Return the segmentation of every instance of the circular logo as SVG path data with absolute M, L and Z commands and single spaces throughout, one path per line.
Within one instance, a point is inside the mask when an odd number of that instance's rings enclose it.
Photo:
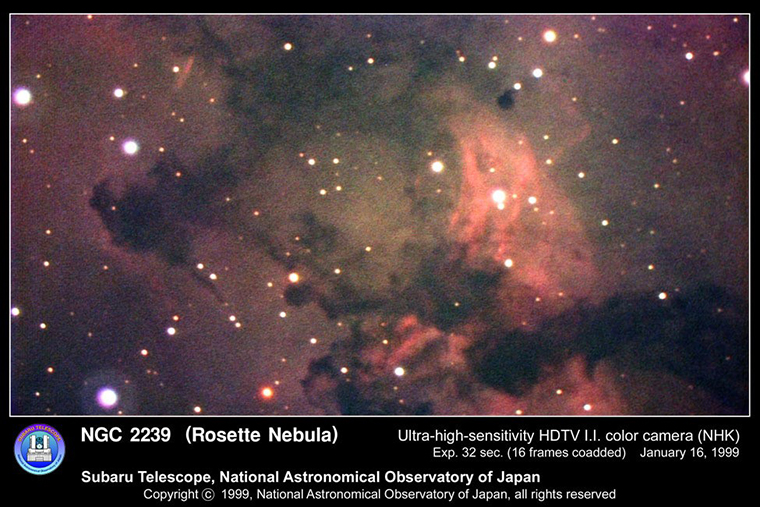
M 22 468 L 28 472 L 37 475 L 43 475 L 51 472 L 59 466 L 63 459 L 65 452 L 65 445 L 60 433 L 49 425 L 41 424 L 34 424 L 22 430 L 16 439 L 14 447 L 14 452 L 17 461 Z

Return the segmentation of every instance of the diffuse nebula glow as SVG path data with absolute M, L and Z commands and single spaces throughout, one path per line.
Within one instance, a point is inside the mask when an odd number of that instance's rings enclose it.
M 508 267 L 509 271 L 500 280 L 495 296 L 500 302 L 494 303 L 505 320 L 504 327 L 533 326 L 544 316 L 558 314 L 574 303 L 585 300 L 598 301 L 600 297 L 592 249 L 569 199 L 560 192 L 546 167 L 538 164 L 526 136 L 514 132 L 506 122 L 492 111 L 476 104 L 469 104 L 469 113 L 461 113 L 450 120 L 462 158 L 462 179 L 458 204 L 451 218 L 450 232 L 456 242 L 466 244 L 466 265 L 475 268 L 488 269 Z M 502 191 L 506 197 L 502 207 L 491 198 L 495 191 Z
M 745 414 L 748 406 L 748 149 L 747 19 L 722 16 L 679 17 L 675 32 L 660 17 L 555 17 L 550 25 L 541 16 L 164 16 L 13 16 L 12 133 L 12 376 L 14 413 L 344 414 Z M 97 396 L 105 386 L 113 390 L 106 400 Z

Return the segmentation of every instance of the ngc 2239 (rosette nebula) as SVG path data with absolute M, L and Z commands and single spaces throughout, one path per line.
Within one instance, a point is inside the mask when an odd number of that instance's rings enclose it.
M 329 15 L 230 16 L 12 15 L 11 20 L 10 133 L 11 157 L 11 413 L 16 414 L 214 414 L 597 415 L 744 414 L 748 413 L 749 245 L 749 20 L 747 16 Z

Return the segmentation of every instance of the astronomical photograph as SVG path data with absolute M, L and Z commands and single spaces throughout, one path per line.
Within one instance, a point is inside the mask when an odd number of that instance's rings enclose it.
M 749 15 L 16 15 L 9 15 L 10 273 L 10 415 L 460 415 L 475 416 L 744 415 L 749 413 Z

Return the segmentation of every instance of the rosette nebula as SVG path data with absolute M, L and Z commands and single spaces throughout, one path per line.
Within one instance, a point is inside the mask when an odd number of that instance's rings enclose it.
M 11 20 L 11 396 L 13 414 L 475 414 L 498 415 L 746 414 L 748 410 L 749 193 L 748 18 L 741 16 L 13 16 Z

